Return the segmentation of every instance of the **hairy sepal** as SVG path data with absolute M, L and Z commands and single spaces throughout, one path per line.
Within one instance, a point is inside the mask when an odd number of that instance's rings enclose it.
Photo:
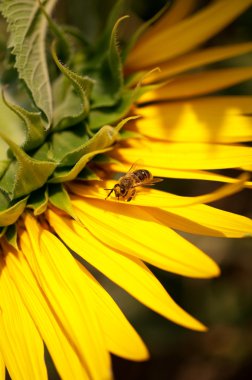
M 53 86 L 53 95 L 55 107 L 53 117 L 53 129 L 56 131 L 68 128 L 68 127 L 76 124 L 86 118 L 89 112 L 90 106 L 89 99 L 94 83 L 92 79 L 87 76 L 82 76 L 69 69 L 60 62 L 56 52 L 56 42 L 52 46 L 52 56 L 57 66 L 62 74 L 55 82 Z
M 49 177 L 53 172 L 57 166 L 57 163 L 48 161 L 40 161 L 33 158 L 24 152 L 24 150 L 4 135 L 0 134 L 1 138 L 8 144 L 15 158 L 11 163 L 1 179 L 0 186 L 7 192 L 10 199 L 10 201 L 28 194 L 44 185 Z

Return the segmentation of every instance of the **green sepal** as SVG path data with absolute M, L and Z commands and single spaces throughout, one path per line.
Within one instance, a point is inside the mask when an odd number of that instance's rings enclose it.
M 164 81 L 166 82 L 162 82 L 155 84 L 146 85 L 142 85 L 141 82 L 137 85 L 133 91 L 132 97 L 133 95 L 133 100 L 134 102 L 138 100 L 142 96 L 146 93 L 153 91 L 161 87 L 167 83 L 169 81 Z
M 2 92 L 3 102 L 4 100 L 5 105 L 18 115 L 25 124 L 26 132 L 26 137 L 25 142 L 21 145 L 23 145 L 24 150 L 28 150 L 36 148 L 42 144 L 46 136 L 46 126 L 41 116 L 41 112 L 31 112 L 26 110 L 20 106 L 9 103 L 5 97 L 4 92 Z
M 67 130 L 56 132 L 51 136 L 51 143 L 50 147 L 51 149 L 51 153 L 56 161 L 59 163 L 59 166 L 69 166 L 75 164 L 77 159 L 81 157 L 81 153 L 78 158 L 78 153 L 89 141 L 88 135 L 87 135 L 85 126 L 84 124 L 80 124 Z M 76 160 L 72 159 L 75 155 Z
M 54 158 L 53 150 L 52 149 L 52 145 L 50 141 L 45 141 L 45 143 L 33 153 L 33 158 L 40 161 L 56 161 Z M 53 137 L 53 134 L 52 135 Z
M 23 212 L 26 206 L 27 201 L 28 197 L 25 197 L 7 209 L 0 212 L 0 226 L 7 226 L 12 224 L 16 222 L 16 221 Z
M 159 67 L 156 67 L 152 69 L 147 71 L 145 70 L 140 71 L 131 74 L 126 78 L 125 83 L 126 88 L 130 88 L 140 86 L 145 86 L 147 85 L 143 84 L 145 79 L 152 74 L 157 71 L 159 72 L 161 71 Z
M 5 237 L 9 244 L 16 249 L 18 249 L 17 237 L 18 237 L 17 233 L 17 229 L 15 224 L 11 224 L 13 225 L 8 226 L 5 234 Z
M 109 124 L 113 124 L 127 115 L 131 108 L 134 99 L 132 90 L 124 90 L 124 93 L 123 93 L 119 103 L 115 107 L 111 107 L 91 110 L 89 116 L 89 126 L 91 130 L 95 130 L 99 128 L 103 125 Z
M 108 54 L 108 62 L 112 77 L 113 85 L 117 88 L 117 92 L 113 95 L 119 99 L 120 94 L 122 89 L 124 80 L 123 75 L 123 68 L 120 55 L 118 44 L 117 35 L 119 26 L 122 21 L 129 17 L 130 16 L 122 16 L 116 23 L 112 31 L 110 42 L 110 44 Z
M 123 128 L 125 124 L 132 120 L 138 119 L 141 116 L 131 116 L 126 118 L 125 118 L 118 123 L 117 126 L 114 127 L 115 131 L 120 132 L 122 128 Z
M 32 158 L 28 155 L 17 145 L 4 135 L 0 133 L 0 135 L 3 139 L 9 146 L 16 159 L 9 167 L 5 173 L 1 181 L 0 185 L 1 187 L 3 182 L 5 185 L 4 189 L 7 188 L 10 199 L 18 198 L 24 195 L 28 194 L 44 185 L 48 178 L 54 171 L 58 164 L 54 162 L 46 161 L 39 161 Z M 9 169 L 12 170 L 10 176 Z M 15 165 L 15 174 L 13 169 Z
M 94 81 L 88 77 L 79 75 L 62 64 L 59 60 L 56 53 L 56 44 L 54 43 L 51 50 L 53 59 L 61 72 L 70 82 L 71 86 L 63 79 L 60 78 L 54 87 L 54 100 L 55 106 L 53 120 L 53 130 L 62 130 L 83 120 L 88 114 L 90 108 L 89 101 L 90 96 L 94 83 Z
M 2 238 L 5 234 L 7 229 L 6 225 L 5 227 L 0 227 L 0 238 Z
M 139 133 L 132 131 L 128 130 L 124 130 L 120 133 L 119 137 L 119 141 L 123 140 L 134 139 L 138 139 L 142 138 L 142 135 Z
M 12 196 L 14 184 L 15 184 L 17 169 L 18 171 L 18 164 L 16 160 L 12 160 L 14 161 L 11 161 L 7 169 L 1 178 L 0 183 L 0 189 L 8 199 L 9 200 L 8 205 L 13 198 Z M 8 206 L 4 207 L 7 208 L 7 207 Z
M 125 89 L 120 101 L 116 107 L 96 109 L 90 111 L 89 120 L 89 126 L 91 130 L 95 130 L 103 125 L 108 124 L 113 124 L 117 122 L 117 121 L 121 119 L 129 113 L 132 106 L 136 101 L 148 91 L 152 91 L 164 85 L 164 82 L 156 84 L 150 85 L 142 85 L 140 81 L 134 89 Z
M 94 180 L 99 181 L 102 179 L 94 172 L 94 171 L 87 167 L 86 167 L 77 175 L 79 176 L 75 179 L 86 181 Z
M 61 210 L 62 210 L 72 217 L 77 220 L 77 216 L 75 214 L 73 210 L 70 198 L 67 191 L 61 183 L 57 183 L 59 184 L 51 184 L 48 186 L 49 196 L 49 201 L 50 201 L 52 205 Z
M 9 206 L 11 202 L 10 197 L 9 199 L 8 192 L 2 187 L 0 187 L 0 211 L 6 210 Z
M 26 207 L 32 209 L 35 216 L 36 216 L 40 215 L 46 211 L 48 203 L 48 191 L 46 186 L 43 187 L 33 192 L 32 192 L 30 196 Z
M 106 148 L 112 145 L 118 136 L 118 131 L 114 128 L 110 126 L 106 125 L 99 130 L 93 137 L 83 143 L 71 150 L 70 149 L 66 149 L 67 143 L 64 135 L 68 132 L 68 139 L 72 144 L 71 138 L 73 138 L 73 134 L 71 137 L 71 132 L 65 131 L 61 134 L 54 134 L 53 138 L 53 142 L 52 146 L 56 148 L 59 147 L 64 149 L 60 151 L 61 155 L 59 158 L 59 152 L 55 152 L 55 156 L 56 160 L 60 161 L 59 166 L 68 166 L 75 165 L 77 161 L 79 161 L 83 155 L 101 149 Z M 63 134 L 63 139 L 61 138 Z M 62 153 L 64 154 L 62 157 Z
M 1 161 L 0 162 L 0 180 L 1 178 L 4 174 L 8 167 L 10 163 L 10 161 L 5 160 Z
M 138 40 L 145 31 L 156 21 L 162 16 L 171 5 L 171 1 L 168 1 L 161 9 L 160 11 L 156 13 L 153 17 L 142 24 L 135 32 L 132 36 L 124 49 L 123 48 L 122 54 L 122 58 L 123 62 L 126 60 L 127 56 L 132 48 L 134 47 Z
M 123 89 L 123 71 L 121 59 L 118 47 L 117 34 L 118 28 L 120 23 L 129 16 L 124 16 L 117 21 L 114 27 L 110 38 L 107 44 L 107 48 L 104 57 L 100 52 L 97 55 L 97 60 L 98 62 L 97 67 L 94 63 L 88 70 L 90 76 L 95 79 L 95 82 L 92 94 L 92 109 L 100 107 L 110 107 L 116 104 L 120 99 Z
M 125 13 L 126 9 L 126 5 L 125 0 L 117 0 L 115 4 L 110 12 L 106 22 L 105 28 L 95 47 L 97 51 L 101 54 L 106 52 L 108 48 L 108 41 L 110 40 L 112 32 L 116 23 Z
M 103 149 L 100 149 L 96 151 L 93 151 L 84 155 L 73 167 L 59 167 L 54 173 L 53 178 L 48 181 L 50 183 L 59 183 L 69 181 L 75 179 L 84 168 L 86 165 L 95 155 L 106 152 L 112 149 L 113 148 L 107 148 Z
M 137 85 L 142 79 L 146 74 L 146 71 L 141 70 L 143 71 L 139 71 L 132 73 L 130 73 L 125 79 L 125 87 L 130 89 L 131 88 Z
M 102 165 L 103 164 L 108 164 L 112 163 L 110 164 L 117 163 L 115 164 L 120 164 L 122 163 L 118 160 L 106 154 L 100 154 L 96 156 L 93 161 L 94 162 Z

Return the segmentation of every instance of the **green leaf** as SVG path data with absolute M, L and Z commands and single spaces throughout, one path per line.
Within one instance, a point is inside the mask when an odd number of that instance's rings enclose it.
M 11 150 L 16 158 L 16 161 L 12 162 L 7 171 L 3 177 L 1 181 L 0 186 L 4 183 L 11 199 L 14 199 L 22 196 L 28 194 L 33 191 L 44 185 L 48 178 L 53 172 L 58 164 L 54 162 L 44 161 L 39 161 L 34 159 L 29 156 L 17 145 L 4 135 L 0 133 L 0 135 L 9 146 Z M 11 170 L 11 175 L 9 174 L 9 170 Z M 13 169 L 14 165 L 16 167 Z M 5 179 L 8 178 L 8 181 Z
M 48 191 L 46 186 L 44 187 L 39 189 L 33 192 L 32 193 L 30 196 L 26 207 L 32 209 L 33 209 L 34 215 L 36 216 L 41 214 L 44 213 L 47 208 L 48 200 Z
M 75 219 L 77 219 L 77 218 L 72 208 L 71 202 L 68 193 L 62 184 L 50 184 L 48 188 L 49 188 L 49 201 L 57 208 L 62 210 L 71 216 Z
M 41 11 L 40 6 L 38 1 L 30 0 L 2 0 L 0 7 L 3 16 L 7 19 L 10 35 L 9 46 L 16 58 L 15 67 L 17 68 L 20 78 L 24 80 L 31 93 L 36 106 L 43 111 L 47 118 L 49 125 L 52 117 L 52 98 L 46 58 L 46 45 L 47 19 Z M 45 7 L 47 14 L 51 13 L 57 0 L 47 0 Z
M 4 101 L 2 94 L 3 90 L 3 86 L 0 86 L 1 95 L 0 98 L 0 110 L 1 114 L 0 121 L 0 131 L 6 135 L 11 137 L 14 142 L 19 145 L 23 145 L 25 143 L 26 135 L 23 121 L 16 115 Z M 0 159 L 3 160 L 9 157 L 8 156 L 7 152 L 9 148 L 7 144 L 2 140 L 0 140 Z M 8 99 L 12 99 L 8 93 Z
M 94 82 L 93 80 L 86 76 L 79 75 L 63 65 L 59 60 L 56 53 L 55 42 L 52 47 L 52 56 L 59 69 L 68 80 L 68 82 L 63 78 L 58 79 L 54 86 L 54 99 L 55 107 L 53 119 L 54 122 L 53 129 L 58 130 L 64 129 L 81 121 L 88 115 L 89 109 L 89 99 Z
M 6 231 L 5 236 L 9 244 L 16 249 L 18 249 L 17 236 L 17 229 L 15 224 L 11 224 L 13 225 L 8 226 Z
M 12 224 L 16 222 L 16 221 L 23 212 L 26 206 L 27 201 L 28 197 L 25 198 L 19 201 L 12 206 L 7 209 L 0 212 L 0 226 L 7 226 Z
M 3 92 L 3 99 L 5 104 L 14 112 L 18 115 L 25 124 L 26 132 L 26 137 L 25 142 L 21 145 L 23 145 L 24 150 L 28 150 L 33 149 L 41 145 L 44 140 L 46 136 L 46 126 L 41 116 L 41 112 L 32 112 L 28 111 L 21 107 L 17 105 L 9 103 L 6 99 Z

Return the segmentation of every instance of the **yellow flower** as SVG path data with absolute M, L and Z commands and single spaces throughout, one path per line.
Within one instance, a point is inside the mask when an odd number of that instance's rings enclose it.
M 210 48 L 197 47 L 217 33 L 252 4 L 249 0 L 216 1 L 199 11 L 191 14 L 195 2 L 177 0 L 169 11 L 143 35 L 128 56 L 125 66 L 126 74 L 145 69 L 143 83 L 158 83 L 129 110 L 139 116 L 127 129 L 127 133 L 101 146 L 101 138 L 109 138 L 112 128 L 105 125 L 94 137 L 94 147 L 83 156 L 85 163 L 77 173 L 71 170 L 84 163 L 76 151 L 71 152 L 72 165 L 61 186 L 56 180 L 64 175 L 64 164 L 54 177 L 52 168 L 42 184 L 36 177 L 37 159 L 44 163 L 39 176 L 53 163 L 45 160 L 42 149 L 32 157 L 32 166 L 27 155 L 5 135 L 1 136 L 10 147 L 18 161 L 33 167 L 35 185 L 25 192 L 22 180 L 18 181 L 18 196 L 15 204 L 10 203 L 0 215 L 2 225 L 0 245 L 1 249 L 0 306 L 0 359 L 2 380 L 6 366 L 12 379 L 47 379 L 47 373 L 44 358 L 44 341 L 61 379 L 112 379 L 110 353 L 132 360 L 147 360 L 148 351 L 141 339 L 112 298 L 86 268 L 85 263 L 89 264 L 125 290 L 140 302 L 173 322 L 195 330 L 203 331 L 207 328 L 177 305 L 148 268 L 148 263 L 173 273 L 194 278 L 207 278 L 218 276 L 220 272 L 218 265 L 198 248 L 174 231 L 184 231 L 194 234 L 239 238 L 251 234 L 252 220 L 203 204 L 211 202 L 238 191 L 245 186 L 252 187 L 247 175 L 234 178 L 208 171 L 214 169 L 237 168 L 252 169 L 252 149 L 239 143 L 250 141 L 252 137 L 251 121 L 248 115 L 251 111 L 251 97 L 214 96 L 198 97 L 242 81 L 252 77 L 252 68 L 205 71 L 195 74 L 182 74 L 190 69 L 252 51 L 252 43 Z M 114 193 L 106 200 L 107 189 L 113 189 L 118 182 L 112 179 L 114 174 L 121 175 L 140 158 L 143 162 L 143 168 L 158 177 L 209 180 L 227 183 L 211 193 L 195 197 L 179 196 L 151 188 L 136 187 L 136 194 L 126 203 L 127 197 L 116 198 Z M 91 158 L 94 171 L 85 173 L 86 182 L 75 181 L 71 176 L 81 179 L 81 171 Z M 61 128 L 58 123 L 54 139 L 48 142 L 69 143 L 59 139 Z M 108 154 L 95 161 L 93 157 L 101 153 Z M 59 145 L 56 153 L 60 155 L 65 146 Z M 146 73 L 157 66 L 162 70 Z M 52 51 L 58 67 L 63 69 Z M 77 80 L 67 72 L 68 79 Z

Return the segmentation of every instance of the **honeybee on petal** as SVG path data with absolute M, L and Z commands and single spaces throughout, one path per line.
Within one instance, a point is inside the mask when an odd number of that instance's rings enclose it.
M 105 189 L 110 191 L 105 199 L 109 198 L 113 191 L 117 198 L 128 202 L 132 200 L 136 193 L 136 188 L 140 186 L 152 185 L 163 180 L 162 178 L 154 177 L 150 171 L 146 169 L 135 169 L 135 164 L 133 164 L 128 172 L 117 181 L 119 182 L 115 184 L 113 188 L 109 189 Z

